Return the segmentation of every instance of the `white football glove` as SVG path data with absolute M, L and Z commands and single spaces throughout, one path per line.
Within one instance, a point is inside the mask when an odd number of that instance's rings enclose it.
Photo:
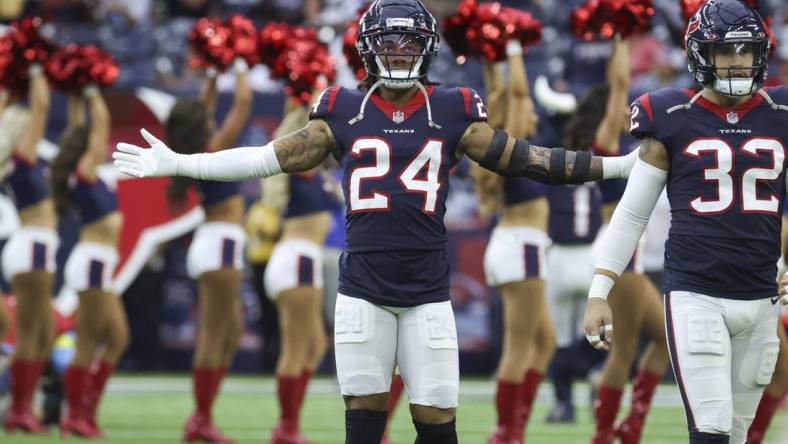
M 130 144 L 121 142 L 116 145 L 117 151 L 113 153 L 113 163 L 116 169 L 122 173 L 139 178 L 169 176 L 177 175 L 179 159 L 182 155 L 174 152 L 169 147 L 146 130 L 141 128 L 142 137 L 149 143 L 150 148 L 145 148 Z

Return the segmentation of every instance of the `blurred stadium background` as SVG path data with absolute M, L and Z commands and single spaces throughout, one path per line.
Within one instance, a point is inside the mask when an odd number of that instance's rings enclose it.
M 317 27 L 337 60 L 338 84 L 353 88 L 357 82 L 342 54 L 342 32 L 363 2 L 359 0 L 1 0 L 0 23 L 8 23 L 26 16 L 40 16 L 47 21 L 46 31 L 57 43 L 95 44 L 109 51 L 121 65 L 120 77 L 106 95 L 113 121 L 111 147 L 119 140 L 138 140 L 138 127 L 158 128 L 176 96 L 197 95 L 202 76 L 189 66 L 190 51 L 186 35 L 199 17 L 243 13 L 259 26 L 272 20 Z M 120 376 L 112 380 L 100 418 L 113 442 L 175 442 L 192 405 L 188 379 L 196 330 L 197 310 L 196 285 L 186 276 L 185 255 L 200 214 L 190 211 L 176 217 L 145 217 L 125 228 L 121 242 L 123 297 L 131 328 L 131 346 L 119 365 Z M 451 295 L 458 326 L 462 380 L 458 427 L 461 442 L 483 443 L 494 423 L 492 379 L 501 347 L 501 303 L 498 294 L 484 284 L 482 257 L 491 226 L 477 214 L 477 201 L 465 162 L 453 172 L 447 215 L 453 273 Z M 262 289 L 262 271 L 277 235 L 277 216 L 260 203 L 261 182 L 248 180 L 243 189 L 249 209 L 247 226 L 250 237 L 242 296 L 246 328 L 241 347 L 217 405 L 217 419 L 226 433 L 242 442 L 264 441 L 277 416 L 273 371 L 278 351 L 276 312 Z M 552 90 L 580 96 L 587 87 L 605 81 L 605 66 L 611 46 L 609 41 L 582 41 L 569 34 L 569 13 L 579 0 L 503 0 L 502 5 L 528 10 L 543 22 L 543 43 L 528 48 L 525 58 L 532 90 L 538 77 L 546 80 Z M 632 97 L 666 86 L 687 86 L 691 84 L 681 43 L 684 26 L 677 0 L 655 0 L 656 13 L 651 33 L 631 38 Z M 333 375 L 333 356 L 329 350 L 307 398 L 303 422 L 304 434 L 316 443 L 337 443 L 342 441 L 341 401 Z M 586 443 L 594 425 L 588 408 L 590 384 L 582 381 L 574 392 L 579 411 L 575 425 L 547 425 L 543 420 L 553 401 L 549 383 L 540 388 L 536 411 L 529 427 L 528 443 Z M 249 75 L 255 93 L 253 117 L 237 145 L 250 147 L 267 143 L 281 118 L 284 99 L 283 84 L 270 78 L 267 68 L 258 64 Z M 667 374 L 646 427 L 644 443 L 676 443 L 685 440 L 685 423 L 677 390 Z M 471 59 L 458 61 L 445 44 L 431 71 L 431 78 L 448 86 L 463 85 L 483 91 L 481 62 Z M 325 315 L 329 330 L 332 325 L 336 259 L 342 246 L 342 213 L 337 211 L 335 228 L 328 240 L 325 269 L 327 285 Z M 556 130 L 567 116 L 536 98 L 541 123 L 534 144 L 554 147 L 561 142 Z M 56 93 L 41 155 L 50 159 L 57 153 L 56 141 L 66 121 L 65 97 Z M 788 7 L 785 0 L 761 0 L 758 5 L 774 19 L 773 26 L 779 41 L 788 43 Z M 788 45 L 778 45 L 769 70 L 769 84 L 784 84 L 788 77 Z M 77 237 L 78 221 L 65 219 L 60 222 L 61 249 L 58 254 L 59 271 Z M 123 202 L 123 193 L 149 193 L 151 214 L 163 210 L 160 183 L 150 182 L 148 188 L 124 188 L 122 180 L 117 188 Z M 414 435 L 405 407 L 400 404 L 392 431 L 393 442 L 411 442 Z M 788 413 L 783 411 L 776 416 L 766 442 L 788 443 Z M 218 113 L 225 113 L 231 101 L 233 76 L 220 75 Z M 423 0 L 439 20 L 455 11 L 456 0 Z M 61 288 L 62 276 L 57 277 L 57 306 L 66 314 L 73 310 L 74 295 Z M 662 256 L 657 247 L 646 264 L 650 272 L 658 273 Z M 51 439 L 3 436 L 2 442 L 27 443 L 55 441 Z M 65 334 L 54 353 L 68 353 L 71 338 Z M 8 387 L 8 374 L 0 375 L 0 400 Z M 4 344 L 6 357 L 12 344 Z M 53 371 L 48 385 L 58 377 Z

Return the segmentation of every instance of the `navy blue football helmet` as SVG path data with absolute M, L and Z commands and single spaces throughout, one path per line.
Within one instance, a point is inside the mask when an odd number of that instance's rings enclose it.
M 436 27 L 436 20 L 419 0 L 376 0 L 369 8 L 360 20 L 360 32 L 356 45 L 369 78 L 382 81 L 383 85 L 390 88 L 408 88 L 426 79 L 430 66 L 440 47 L 440 40 Z
M 733 96 L 746 96 L 753 93 L 762 86 L 767 76 L 767 62 L 770 49 L 770 41 L 764 22 L 759 13 L 739 0 L 710 0 L 695 13 L 689 22 L 685 35 L 685 43 L 689 64 L 688 68 L 697 82 L 722 94 Z M 733 58 L 743 54 L 752 54 L 752 66 L 729 66 L 726 75 L 720 75 L 720 71 L 725 73 L 725 69 L 717 68 L 716 58 L 723 55 Z

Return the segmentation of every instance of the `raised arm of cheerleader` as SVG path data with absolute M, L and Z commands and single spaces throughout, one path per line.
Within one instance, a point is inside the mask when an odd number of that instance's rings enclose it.
M 617 155 L 619 148 L 619 137 L 626 128 L 622 128 L 622 122 L 627 123 L 629 115 L 628 97 L 630 82 L 630 72 L 629 45 L 628 41 L 616 38 L 613 44 L 613 51 L 607 65 L 607 81 L 609 88 L 609 92 L 605 115 L 596 132 L 595 139 L 598 149 L 604 150 L 604 155 Z
M 85 91 L 90 111 L 91 122 L 88 137 L 88 144 L 87 149 L 80 159 L 77 165 L 77 172 L 84 178 L 91 180 L 96 177 L 96 171 L 97 167 L 106 161 L 106 152 L 110 134 L 111 122 L 110 114 L 105 101 L 100 91 L 95 87 L 89 86 Z
M 37 158 L 37 145 L 44 135 L 48 120 L 50 108 L 50 91 L 49 86 L 42 69 L 39 65 L 35 65 L 30 68 L 29 102 L 30 104 L 30 119 L 27 128 L 21 135 L 17 143 L 16 149 L 17 153 L 30 162 L 35 162 Z
M 235 87 L 232 107 L 224 119 L 221 125 L 211 138 L 208 145 L 210 149 L 217 151 L 227 149 L 233 147 L 241 133 L 248 123 L 251 113 L 253 101 L 253 93 L 248 83 L 247 73 L 248 69 L 243 62 L 242 68 L 235 68 Z

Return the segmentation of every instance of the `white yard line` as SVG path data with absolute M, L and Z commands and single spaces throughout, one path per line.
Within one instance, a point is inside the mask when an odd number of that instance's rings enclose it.
M 112 378 L 108 389 L 110 393 L 133 395 L 161 394 L 174 393 L 186 394 L 191 393 L 191 379 L 184 377 L 134 377 L 120 376 Z M 270 378 L 253 378 L 229 378 L 223 383 L 222 392 L 226 394 L 254 396 L 271 395 L 276 393 L 275 380 Z M 491 399 L 494 395 L 495 383 L 491 381 L 461 381 L 460 388 L 460 399 L 481 400 Z M 681 399 L 677 386 L 670 384 L 661 384 L 655 394 L 652 405 L 671 407 L 681 406 Z M 339 389 L 335 380 L 326 378 L 319 378 L 310 383 L 308 391 L 313 395 L 339 395 Z M 575 403 L 579 405 L 586 405 L 590 404 L 588 383 L 576 383 L 573 390 Z M 540 387 L 538 394 L 537 402 L 551 404 L 553 397 L 552 386 L 548 382 Z M 629 404 L 630 391 L 626 390 L 623 400 L 623 404 Z

